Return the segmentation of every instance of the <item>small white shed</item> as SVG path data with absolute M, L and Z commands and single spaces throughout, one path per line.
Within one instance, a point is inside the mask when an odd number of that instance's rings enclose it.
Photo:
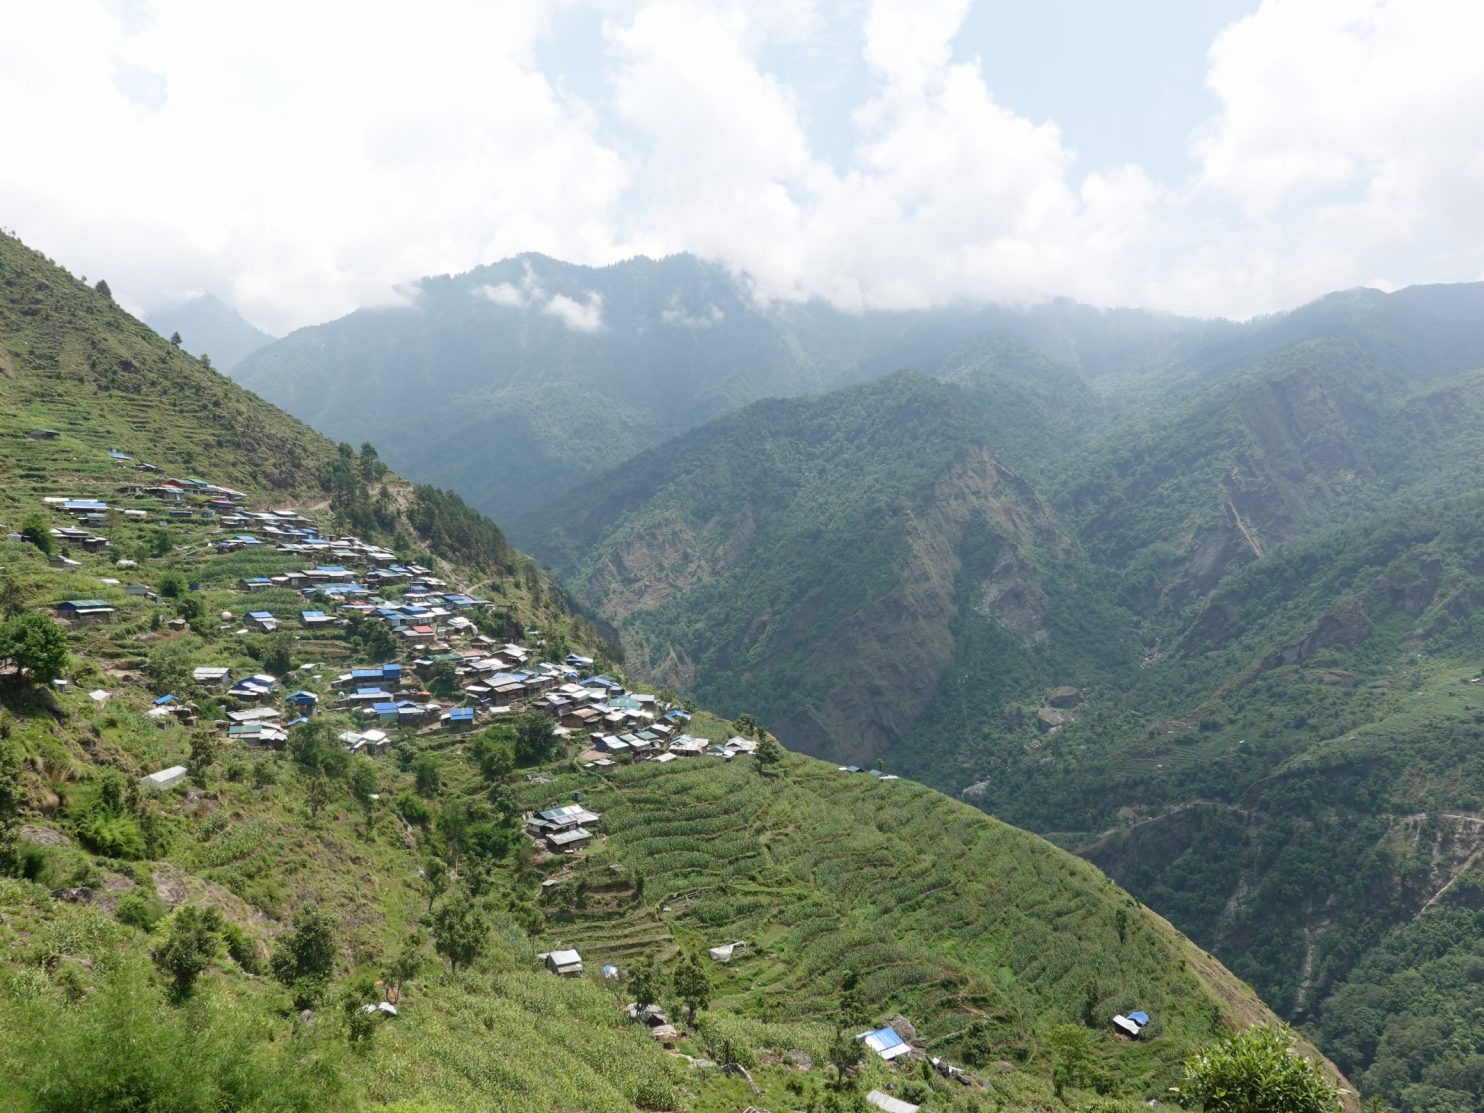
M 168 789 L 182 782 L 187 777 L 188 769 L 180 764 L 148 775 L 142 778 L 142 783 L 145 787 L 156 790 Z

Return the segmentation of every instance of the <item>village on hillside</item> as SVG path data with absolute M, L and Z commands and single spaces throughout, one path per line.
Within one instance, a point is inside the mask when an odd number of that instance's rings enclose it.
M 330 720 L 339 743 L 352 755 L 376 760 L 407 738 L 447 736 L 447 743 L 502 720 L 539 715 L 579 768 L 597 776 L 619 764 L 750 757 L 772 741 L 744 715 L 741 731 L 724 738 L 689 733 L 693 714 L 673 698 L 630 689 L 603 662 L 553 643 L 538 629 L 513 623 L 509 609 L 466 585 L 441 579 L 431 560 L 416 562 L 359 537 L 327 534 L 309 510 L 252 507 L 247 494 L 200 478 L 171 478 L 115 449 L 107 456 L 126 479 L 101 490 L 71 490 L 44 497 L 50 568 L 78 587 L 72 597 L 55 599 L 54 619 L 81 636 L 105 636 L 121 615 L 135 622 L 148 613 L 146 643 L 155 654 L 189 630 L 207 631 L 172 680 L 114 669 L 119 687 L 151 690 L 147 719 L 213 733 L 219 745 L 284 750 L 298 727 Z M 523 827 L 538 860 L 555 866 L 542 891 L 561 885 L 567 861 L 601 836 L 602 816 L 583 804 L 581 792 L 524 814 Z M 976 1085 L 962 1069 L 928 1054 L 905 1017 L 857 1034 L 862 1047 L 887 1063 L 909 1054 L 945 1078 Z M 656 1004 L 639 1001 L 627 1005 L 629 1017 L 671 1048 L 684 1034 Z M 111 536 L 120 523 L 156 531 L 152 553 L 161 563 L 115 555 Z M 565 947 L 537 955 L 553 975 L 578 978 L 590 971 L 578 949 Z M 144 775 L 141 787 L 161 793 L 186 783 L 191 771 L 178 763 Z M 73 695 L 71 678 L 53 681 L 54 693 L 104 707 L 116 694 L 106 685 Z M 705 952 L 720 967 L 749 952 L 748 942 L 719 940 Z M 1137 1011 L 1113 1020 L 1117 1033 L 1136 1040 L 1148 1017 Z M 895 1096 L 873 1091 L 867 1101 L 883 1110 L 916 1109 Z M 851 765 L 839 769 L 888 781 L 897 777 Z M 600 965 L 603 980 L 621 978 L 616 958 Z M 273 659 L 272 645 L 292 641 L 293 657 Z M 547 781 L 539 771 L 526 778 L 537 786 Z M 10 541 L 36 540 L 16 531 Z
M 347 626 L 385 649 L 378 661 L 303 664 L 286 676 L 235 668 L 224 660 L 192 665 L 192 685 L 222 710 L 212 726 L 231 739 L 279 748 L 293 728 L 319 715 L 342 715 L 347 728 L 338 737 L 352 753 L 384 753 L 397 731 L 466 733 L 500 717 L 535 711 L 551 716 L 554 736 L 579 744 L 578 760 L 593 770 L 632 760 L 668 761 L 705 755 L 728 759 L 756 750 L 756 738 L 734 737 L 720 745 L 686 733 L 690 712 L 597 671 L 595 659 L 571 652 L 550 658 L 542 631 L 524 627 L 515 639 L 490 635 L 492 628 L 514 633 L 490 601 L 437 577 L 433 569 L 353 536 L 327 536 L 310 516 L 291 509 L 252 510 L 244 493 L 197 478 L 151 477 L 117 485 L 109 498 L 71 494 L 43 498 L 49 511 L 75 524 L 51 526 L 53 568 L 77 571 L 90 556 L 100 563 L 99 596 L 58 599 L 54 608 L 57 620 L 73 628 L 112 624 L 121 607 L 162 602 L 161 585 L 139 582 L 137 560 L 110 558 L 109 524 L 120 519 L 197 526 L 184 553 L 193 558 L 186 592 L 217 597 L 228 590 L 239 603 L 218 612 L 217 630 L 243 638 L 289 631 L 309 654 L 321 638 L 342 644 Z M 148 715 L 195 724 L 201 719 L 200 699 L 162 690 Z M 224 580 L 211 557 L 250 559 L 262 555 L 294 567 Z M 188 627 L 185 617 L 164 618 L 162 635 Z M 565 830 L 547 833 L 555 849 L 575 842 Z M 370 625 L 382 628 L 385 636 L 366 637 Z M 137 463 L 138 473 L 158 472 L 151 464 Z M 122 464 L 130 458 L 115 449 L 109 456 Z

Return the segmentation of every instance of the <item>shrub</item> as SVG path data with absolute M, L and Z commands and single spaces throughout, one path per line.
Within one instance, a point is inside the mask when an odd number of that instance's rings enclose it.
M 141 887 L 137 886 L 123 893 L 115 910 L 115 916 L 121 922 L 149 933 L 166 914 L 165 905 L 155 894 Z

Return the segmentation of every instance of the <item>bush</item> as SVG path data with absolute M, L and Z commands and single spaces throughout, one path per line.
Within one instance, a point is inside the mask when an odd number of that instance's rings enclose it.
M 675 1109 L 680 1102 L 670 1084 L 657 1080 L 647 1079 L 641 1082 L 636 1090 L 634 1099 L 635 1105 L 638 1109 L 649 1111 L 665 1111 Z
M 1187 1060 L 1183 1082 L 1171 1090 L 1183 1105 L 1200 1105 L 1208 1113 L 1332 1113 L 1337 1107 L 1337 1089 L 1325 1076 L 1321 1067 L 1296 1053 L 1296 1038 L 1288 1026 L 1257 1025 L 1201 1051 Z
M 933 1096 L 933 1092 L 930 1086 L 924 1082 L 917 1080 L 906 1080 L 899 1086 L 897 1095 L 901 1100 L 914 1104 L 922 1104 L 928 1102 Z
M 19 531 L 22 538 L 37 548 L 44 554 L 48 556 L 52 555 L 55 547 L 48 522 L 44 517 L 38 514 L 28 517 L 23 523 Z
M 152 931 L 155 926 L 166 914 L 166 908 L 162 901 L 152 892 L 137 886 L 123 893 L 115 910 L 115 916 L 121 922 L 146 932 Z
M 420 827 L 425 827 L 431 822 L 432 814 L 427 804 L 415 794 L 409 791 L 404 791 L 397 799 L 396 806 L 399 813 L 410 824 Z
M 81 842 L 89 849 L 102 856 L 123 859 L 141 859 L 147 857 L 145 837 L 137 821 L 132 815 L 111 812 L 103 808 L 97 808 L 90 811 L 78 825 L 78 835 Z

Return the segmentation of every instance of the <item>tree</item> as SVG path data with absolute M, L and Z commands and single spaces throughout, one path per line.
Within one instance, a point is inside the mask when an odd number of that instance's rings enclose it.
M 0 576 L 0 618 L 11 618 L 23 613 L 25 607 L 26 593 L 20 582 L 12 572 L 5 570 Z
M 445 697 L 452 697 L 458 690 L 458 680 L 454 664 L 449 661 L 439 661 L 433 667 L 428 683 L 429 690 L 435 694 Z
M 21 678 L 35 684 L 46 685 L 61 676 L 66 667 L 67 655 L 65 636 L 55 623 L 42 614 L 26 613 L 10 619 L 0 626 L 0 663 L 10 662 Z
M 633 997 L 634 1003 L 640 1007 L 656 1003 L 659 997 L 661 985 L 659 973 L 653 955 L 646 957 L 631 968 L 627 976 L 628 991 Z
M 205 729 L 192 732 L 190 743 L 190 769 L 193 780 L 199 785 L 204 783 L 206 769 L 215 761 L 218 752 L 216 740 Z
M 352 760 L 348 779 L 353 797 L 363 810 L 366 830 L 370 830 L 374 811 L 377 782 L 376 775 L 369 762 L 364 760 Z
M 432 855 L 424 864 L 421 873 L 424 888 L 428 894 L 428 912 L 431 914 L 434 903 L 447 889 L 449 882 L 449 871 L 447 863 L 441 858 Z
M 413 936 L 408 939 L 401 949 L 384 967 L 384 976 L 388 985 L 396 988 L 398 995 L 403 984 L 416 978 L 422 971 L 425 961 L 418 936 Z
M 164 529 L 158 528 L 152 532 L 149 547 L 149 556 L 159 558 L 169 555 L 172 550 L 173 546 L 169 532 Z
M 755 759 L 760 773 L 770 776 L 776 775 L 778 765 L 782 762 L 784 755 L 783 748 L 773 736 L 765 734 L 758 743 L 755 753 Z
M 1055 1093 L 1059 1098 L 1066 1086 L 1090 1088 L 1101 1094 L 1111 1093 L 1114 1086 L 1114 1079 L 1094 1055 L 1091 1047 L 1093 1032 L 1085 1027 L 1063 1023 L 1053 1028 L 1049 1035 L 1052 1054 L 1052 1079 Z
M 738 735 L 745 737 L 753 737 L 759 730 L 756 718 L 749 713 L 742 713 L 732 722 L 732 727 Z
M 99 279 L 93 288 L 98 292 L 111 299 L 112 297 L 111 290 L 107 282 L 103 279 Z
M 225 922 L 216 909 L 186 905 L 176 909 L 167 922 L 164 941 L 153 953 L 155 964 L 172 982 L 175 995 L 179 1000 L 189 996 L 199 975 L 207 969 L 219 954 Z
M 556 738 L 554 731 L 556 723 L 550 715 L 538 712 L 527 712 L 517 717 L 515 724 L 515 758 L 520 765 L 535 764 L 548 760 L 555 746 Z
M 1333 1113 L 1339 1106 L 1339 1092 L 1318 1064 L 1297 1054 L 1295 1035 L 1288 1026 L 1257 1025 L 1195 1053 L 1186 1063 L 1184 1080 L 1170 1090 L 1185 1107 L 1199 1106 L 1207 1113 Z
M 425 752 L 414 758 L 409 767 L 414 776 L 414 789 L 420 795 L 427 798 L 435 797 L 439 790 L 441 780 L 437 761 L 432 754 Z
M 841 992 L 837 1016 L 837 1032 L 851 1032 L 870 1025 L 872 1021 L 870 1005 L 860 984 L 858 975 L 853 970 L 846 970 L 842 977 Z
M 477 735 L 467 751 L 478 766 L 485 780 L 493 783 L 502 781 L 514 771 L 516 758 L 514 744 L 506 727 L 492 727 Z
M 689 1021 L 693 1023 L 695 1012 L 708 1006 L 712 989 L 708 973 L 697 954 L 688 954 L 681 959 L 674 972 L 673 981 L 674 992 L 686 1007 Z
M 178 348 L 182 347 L 183 341 L 182 337 L 179 331 L 174 331 L 169 338 L 169 341 L 173 347 Z
M 157 590 L 159 595 L 165 598 L 178 598 L 184 595 L 188 587 L 186 579 L 179 571 L 168 570 L 161 573 L 157 580 Z
M 827 1051 L 829 1060 L 836 1068 L 838 1080 L 843 1083 L 847 1072 L 861 1062 L 864 1056 L 863 1042 L 848 1032 L 843 1031 L 836 1034 Z
M 328 785 L 324 776 L 317 773 L 307 775 L 305 788 L 306 804 L 311 820 L 316 820 L 320 811 L 331 800 Z
M 358 626 L 356 631 L 364 651 L 371 660 L 386 661 L 395 659 L 398 652 L 398 646 L 394 635 L 384 623 L 377 621 L 362 621 Z
M 201 365 L 208 370 L 212 368 L 211 359 L 207 353 L 203 352 L 198 358 Z
M 335 728 L 327 719 L 316 718 L 295 728 L 288 744 L 290 756 L 305 773 L 314 776 L 338 776 L 345 771 L 350 756 L 335 736 Z
M 49 525 L 46 519 L 38 514 L 27 517 L 22 523 L 19 532 L 23 540 L 31 544 L 48 556 L 52 555 L 55 548 Z
M 479 955 L 489 931 L 489 925 L 473 898 L 466 891 L 458 890 L 448 895 L 433 913 L 432 928 L 435 950 L 449 960 L 451 972 L 456 972 L 461 965 L 466 967 Z
M 193 650 L 188 640 L 172 640 L 159 643 L 150 650 L 144 672 L 161 691 L 179 694 L 193 685 L 192 670 L 194 659 Z
M 275 943 L 271 961 L 273 976 L 293 992 L 296 1008 L 308 1008 L 320 999 L 333 972 L 336 954 L 332 919 L 313 903 L 307 903 L 295 914 L 293 930 L 280 936 Z
M 266 672 L 276 677 L 284 676 L 293 670 L 293 660 L 290 641 L 286 635 L 277 634 L 265 640 L 260 661 Z

